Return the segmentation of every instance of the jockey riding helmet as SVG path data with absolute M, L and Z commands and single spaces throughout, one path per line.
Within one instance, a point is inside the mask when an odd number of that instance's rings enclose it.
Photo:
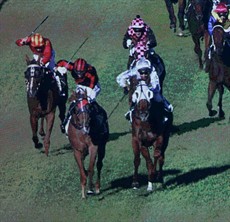
M 40 34 L 37 33 L 35 34 L 31 37 L 31 46 L 36 48 L 40 48 L 44 46 L 45 43 L 44 40 L 43 36 Z
M 143 32 L 144 30 L 145 24 L 143 20 L 143 18 L 142 20 L 138 14 L 134 20 L 132 20 L 131 27 L 134 31 L 135 32 Z
M 85 73 L 86 73 L 88 65 L 86 61 L 84 59 L 80 58 L 78 58 L 74 63 L 72 74 L 73 77 L 76 78 L 83 78 Z
M 137 61 L 136 66 L 136 68 L 140 75 L 144 75 L 142 74 L 149 75 L 151 73 L 152 69 L 151 70 L 151 65 L 150 61 L 143 57 L 141 59 Z
M 215 7 L 217 8 L 213 11 L 219 14 L 220 13 L 228 13 L 228 9 L 225 3 L 220 3 Z

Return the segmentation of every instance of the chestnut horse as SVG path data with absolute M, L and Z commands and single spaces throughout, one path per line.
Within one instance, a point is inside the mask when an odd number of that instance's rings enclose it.
M 219 92 L 219 99 L 218 103 L 219 111 L 219 118 L 224 118 L 225 114 L 222 108 L 222 101 L 224 90 L 224 85 L 229 91 L 230 89 L 230 64 L 229 60 L 230 56 L 230 37 L 229 30 L 225 30 L 221 25 L 217 25 L 213 27 L 212 45 L 211 56 L 209 74 L 208 95 L 208 99 L 206 104 L 209 112 L 209 116 L 213 116 L 217 114 L 217 111 L 212 109 L 212 100 L 216 90 L 217 88 Z
M 26 59 L 28 67 L 25 72 L 25 76 L 27 89 L 27 100 L 30 116 L 30 123 L 33 137 L 32 138 L 35 148 L 39 149 L 43 147 L 44 143 L 45 153 L 48 157 L 48 155 L 50 144 L 50 138 L 55 118 L 55 113 L 59 95 L 57 86 L 55 81 L 52 77 L 50 71 L 45 68 L 40 66 L 35 60 L 30 61 L 28 57 Z M 43 144 L 39 142 L 39 139 L 37 134 L 38 128 L 39 123 L 38 122 L 41 117 L 41 125 L 39 133 L 44 139 Z M 44 119 L 46 123 L 46 130 L 44 130 L 43 125 Z
M 105 155 L 105 149 L 109 134 L 107 119 L 107 115 L 103 108 L 99 106 L 96 102 L 89 103 L 88 98 L 87 92 L 84 88 L 78 87 L 76 91 L 71 95 L 70 100 L 73 104 L 71 111 L 71 118 L 67 127 L 67 132 L 69 140 L 71 145 L 74 150 L 74 156 L 79 168 L 81 185 L 81 189 L 82 199 L 86 199 L 86 194 L 87 176 L 88 178 L 88 189 L 87 194 L 94 194 L 94 186 L 93 182 L 94 168 L 95 162 L 97 167 L 97 180 L 95 186 L 95 193 L 98 194 L 100 193 L 100 184 L 101 172 L 103 164 L 103 160 Z M 85 169 L 84 162 L 87 155 L 89 155 L 89 165 L 87 170 Z
M 199 67 L 201 69 L 203 69 L 203 62 L 202 55 L 201 42 L 200 42 L 204 37 L 205 45 L 205 49 L 207 49 L 209 45 L 209 34 L 207 28 L 208 20 L 211 12 L 212 6 L 212 4 L 210 0 L 190 0 L 190 4 L 188 5 L 187 16 L 188 28 L 191 34 L 192 38 L 193 41 L 195 45 L 194 48 L 194 52 L 198 55 Z
M 165 153 L 166 147 L 167 149 L 173 118 L 172 113 L 168 113 L 167 119 L 165 119 L 166 115 L 165 114 L 164 107 L 163 103 L 159 103 L 152 100 L 153 96 L 153 92 L 149 90 L 148 86 L 146 85 L 145 81 L 139 81 L 132 96 L 132 102 L 135 103 L 134 109 L 131 116 L 132 120 L 132 144 L 134 156 L 134 172 L 132 186 L 135 190 L 139 187 L 138 176 L 138 170 L 141 160 L 140 155 L 142 154 L 146 161 L 146 165 L 148 172 L 148 184 L 147 191 L 153 191 L 153 183 L 159 182 L 163 187 L 163 169 Z M 132 80 L 131 87 L 134 87 L 135 81 L 137 84 L 137 81 Z M 150 151 L 153 146 L 153 157 L 151 157 Z M 159 171 L 157 173 L 157 167 L 159 167 Z

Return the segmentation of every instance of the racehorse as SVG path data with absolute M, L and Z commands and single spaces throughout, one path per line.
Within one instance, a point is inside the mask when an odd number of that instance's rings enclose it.
M 27 100 L 30 116 L 30 123 L 33 135 L 32 139 L 34 143 L 35 148 L 39 149 L 43 147 L 44 143 L 45 153 L 48 157 L 48 155 L 50 144 L 50 138 L 55 118 L 55 114 L 56 108 L 58 101 L 58 89 L 55 82 L 47 69 L 41 66 L 34 60 L 30 61 L 29 57 L 26 57 L 27 64 L 28 66 L 25 72 L 25 76 L 27 89 Z M 39 123 L 38 122 L 41 117 L 41 123 L 39 133 L 44 139 L 43 144 L 39 142 L 38 135 L 37 136 L 38 127 Z M 46 123 L 46 130 L 44 130 L 43 126 L 44 118 Z
M 193 41 L 195 45 L 194 48 L 194 52 L 198 55 L 199 67 L 201 69 L 203 69 L 202 52 L 201 46 L 201 42 L 200 41 L 204 39 L 205 45 L 205 49 L 207 49 L 209 45 L 209 34 L 207 29 L 207 25 L 210 14 L 212 8 L 212 4 L 211 1 L 207 0 L 190 0 L 190 4 L 188 5 L 187 16 L 188 28 L 191 34 L 192 38 Z
M 135 80 L 130 83 L 136 89 L 132 95 L 132 100 L 135 104 L 134 109 L 131 116 L 132 120 L 132 144 L 134 156 L 134 172 L 132 186 L 135 190 L 139 187 L 138 176 L 138 169 L 141 161 L 140 156 L 142 154 L 146 161 L 146 165 L 148 172 L 148 184 L 147 191 L 153 191 L 153 183 L 160 182 L 163 187 L 163 167 L 164 163 L 165 151 L 168 145 L 170 133 L 171 128 L 173 119 L 172 113 L 168 114 L 167 119 L 165 119 L 164 106 L 162 103 L 157 103 L 152 100 L 153 96 L 153 92 L 149 89 L 145 81 L 139 81 L 136 87 L 132 84 L 135 84 Z M 151 157 L 150 150 L 153 146 L 153 158 Z M 159 171 L 157 173 L 157 167 L 159 167 Z
M 97 167 L 97 179 L 95 185 L 95 193 L 98 194 L 100 193 L 100 184 L 101 172 L 103 164 L 103 160 L 105 155 L 105 149 L 109 134 L 109 132 L 106 113 L 103 108 L 94 102 L 89 104 L 89 100 L 86 89 L 78 87 L 76 91 L 70 96 L 70 101 L 75 101 L 71 113 L 72 113 L 71 118 L 67 127 L 67 132 L 69 140 L 71 145 L 74 150 L 74 156 L 79 168 L 81 185 L 81 193 L 82 199 L 86 199 L 86 194 L 87 176 L 88 178 L 88 189 L 87 194 L 94 194 L 94 187 L 93 180 L 94 168 L 95 162 Z M 85 158 L 89 153 L 89 165 L 87 170 L 85 169 L 84 162 Z
M 209 116 L 215 116 L 217 113 L 217 111 L 212 109 L 212 100 L 216 90 L 217 88 L 219 92 L 219 99 L 218 103 L 219 111 L 219 118 L 224 118 L 225 114 L 222 108 L 222 101 L 224 90 L 224 85 L 229 91 L 230 89 L 230 61 L 229 63 L 230 51 L 229 30 L 225 30 L 221 25 L 217 25 L 213 27 L 212 47 L 209 74 L 208 95 L 208 99 L 206 104 L 209 112 Z
M 186 6 L 186 0 L 165 0 L 166 7 L 169 14 L 170 24 L 170 29 L 173 29 L 174 32 L 176 32 L 176 27 L 177 19 L 175 15 L 174 10 L 173 4 L 179 3 L 178 4 L 178 12 L 177 16 L 179 21 L 179 29 L 178 36 L 183 36 L 183 32 L 182 32 L 185 28 L 185 21 L 184 21 Z

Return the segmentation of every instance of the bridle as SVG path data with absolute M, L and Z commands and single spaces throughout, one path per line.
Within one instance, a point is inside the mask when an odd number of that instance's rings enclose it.
M 81 130 L 84 134 L 88 134 L 90 129 L 90 118 L 89 111 L 90 113 L 89 107 L 89 103 L 87 99 L 88 98 L 79 98 L 81 99 L 77 100 L 74 109 L 75 109 L 72 116 L 71 120 L 71 124 L 73 124 L 73 125 L 76 129 Z M 73 119 L 73 114 L 76 117 L 74 118 Z
M 153 92 L 149 89 L 148 85 L 147 85 L 144 80 L 140 81 L 135 90 L 132 96 L 132 101 L 137 104 L 135 106 L 136 108 L 134 114 L 136 118 L 140 119 L 143 123 L 144 122 L 148 121 L 149 114 L 149 110 L 151 105 L 150 101 L 153 96 Z

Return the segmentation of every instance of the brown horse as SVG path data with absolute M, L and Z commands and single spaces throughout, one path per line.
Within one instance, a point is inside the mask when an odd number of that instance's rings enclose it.
M 166 147 L 167 149 L 170 133 L 170 129 L 172 125 L 173 117 L 171 112 L 165 120 L 164 105 L 160 103 L 152 101 L 153 93 L 148 87 L 144 81 L 139 81 L 139 82 L 135 89 L 136 89 L 132 95 L 132 102 L 135 103 L 134 109 L 132 113 L 132 144 L 134 156 L 134 172 L 132 186 L 135 190 L 139 187 L 138 176 L 138 170 L 141 160 L 140 155 L 142 154 L 146 161 L 146 165 L 148 172 L 148 184 L 147 191 L 153 191 L 153 183 L 160 182 L 163 186 L 163 169 L 165 153 Z M 152 146 L 153 148 L 153 160 L 149 151 Z M 157 173 L 157 167 L 159 167 L 159 171 Z M 131 84 L 135 83 L 135 81 L 132 81 Z M 130 87 L 134 87 L 133 85 Z
M 176 32 L 176 27 L 177 19 L 174 12 L 174 8 L 173 4 L 179 3 L 178 4 L 178 12 L 177 16 L 179 21 L 179 27 L 178 36 L 183 36 L 183 31 L 185 28 L 185 21 L 184 21 L 186 6 L 186 0 L 165 0 L 166 7 L 168 11 L 170 22 L 170 29 L 173 29 L 174 32 Z
M 97 180 L 95 186 L 95 193 L 98 194 L 100 193 L 100 185 L 101 171 L 103 164 L 103 159 L 105 155 L 105 149 L 106 143 L 108 139 L 108 133 L 107 116 L 105 112 L 100 106 L 95 104 L 95 102 L 91 103 L 88 102 L 88 98 L 86 90 L 79 87 L 76 92 L 74 92 L 70 98 L 70 101 L 75 101 L 70 104 L 73 104 L 71 110 L 72 115 L 69 123 L 67 131 L 69 140 L 71 145 L 74 150 L 74 155 L 79 168 L 80 173 L 81 189 L 82 198 L 85 199 L 86 197 L 86 191 L 87 177 L 89 178 L 88 183 L 88 189 L 87 194 L 94 194 L 93 190 L 94 186 L 93 182 L 94 168 L 95 162 L 97 166 Z M 87 171 L 84 165 L 84 161 L 87 155 L 89 155 L 89 165 Z M 100 119 L 103 119 L 101 123 L 96 119 L 99 113 L 103 113 Z M 102 124 L 106 129 L 101 130 Z
M 194 48 L 194 52 L 198 55 L 199 67 L 201 69 L 203 69 L 203 62 L 202 55 L 201 42 L 200 42 L 204 37 L 205 45 L 205 49 L 207 49 L 209 45 L 209 34 L 207 29 L 207 25 L 210 14 L 212 8 L 212 4 L 210 0 L 190 0 L 190 4 L 188 5 L 187 16 L 188 28 L 191 34 L 192 38 L 193 41 L 195 45 Z
M 229 63 L 230 51 L 229 32 L 225 32 L 224 28 L 220 25 L 217 25 L 213 27 L 212 47 L 209 74 L 208 97 L 207 103 L 206 104 L 209 112 L 209 116 L 213 116 L 217 114 L 217 111 L 212 109 L 212 100 L 216 90 L 217 88 L 219 92 L 219 99 L 218 103 L 219 111 L 219 118 L 224 118 L 225 114 L 222 108 L 222 101 L 224 90 L 224 85 L 229 91 L 230 89 L 230 61 Z M 228 38 L 225 37 L 228 36 Z
M 26 59 L 28 67 L 25 73 L 26 82 L 27 90 L 27 100 L 30 116 L 30 123 L 33 135 L 32 139 L 34 143 L 35 148 L 39 149 L 43 147 L 44 143 L 45 154 L 48 155 L 50 144 L 50 138 L 54 122 L 57 103 L 58 97 L 58 89 L 55 82 L 47 69 L 37 64 L 34 60 L 30 61 L 28 57 Z M 39 133 L 44 138 L 43 144 L 41 143 L 39 141 L 37 133 L 39 124 L 38 122 L 41 117 L 41 123 Z M 46 130 L 44 130 L 43 125 L 45 119 L 46 125 Z

